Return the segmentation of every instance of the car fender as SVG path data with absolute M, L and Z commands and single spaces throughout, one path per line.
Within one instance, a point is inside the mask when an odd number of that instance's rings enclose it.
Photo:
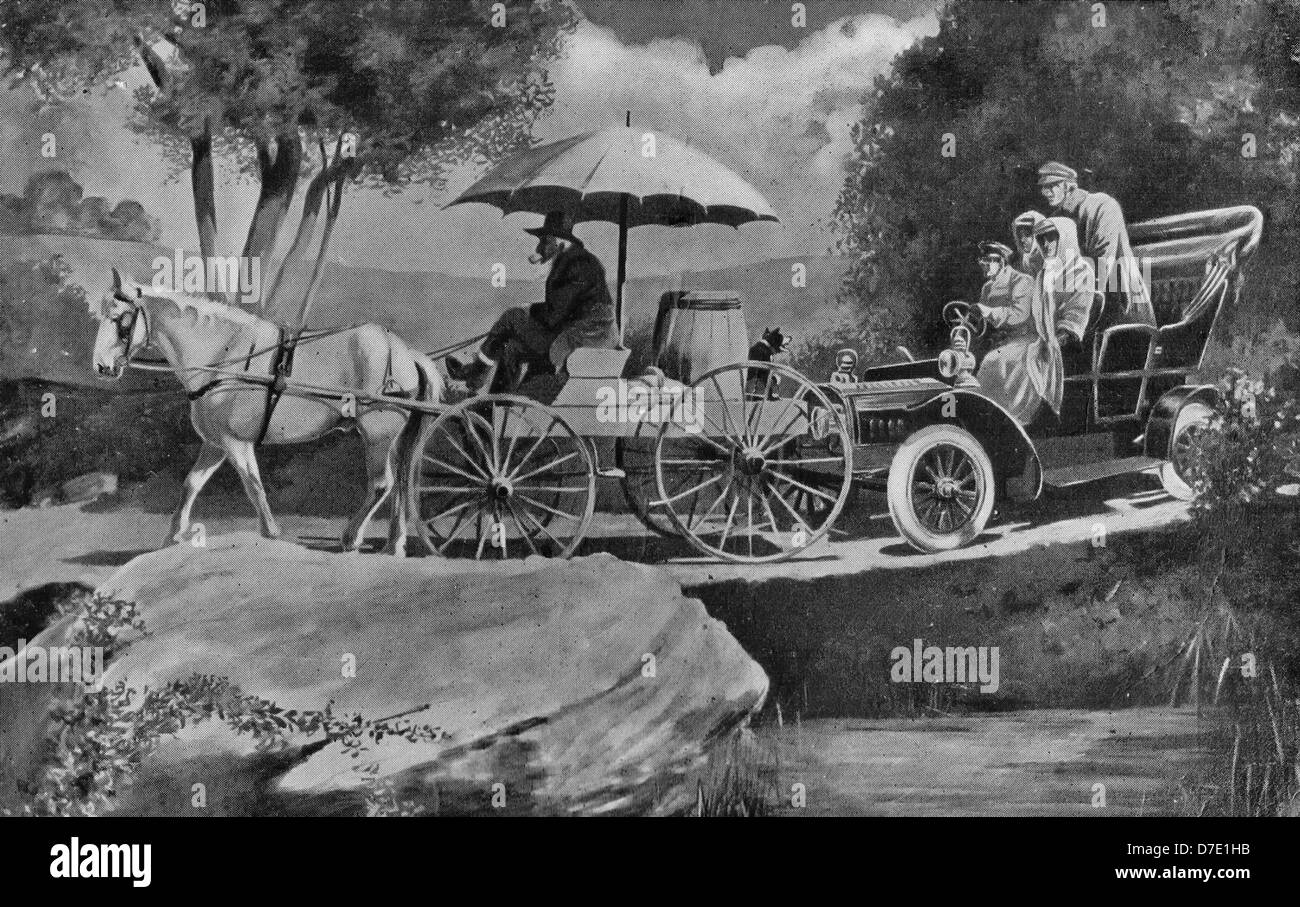
M 974 390 L 954 388 L 940 393 L 908 410 L 914 425 L 919 428 L 925 425 L 948 422 L 956 423 L 976 437 L 990 457 L 1000 486 L 1004 486 L 1008 479 L 1022 477 L 1027 481 L 1013 497 L 1019 501 L 1032 501 L 1042 493 L 1042 467 L 1035 446 L 1022 425 L 1000 405 Z
M 1184 406 L 1192 402 L 1201 402 L 1215 409 L 1222 399 L 1220 390 L 1213 385 L 1184 385 L 1166 392 L 1157 400 L 1148 418 L 1143 440 L 1144 452 L 1147 456 L 1163 460 L 1169 459 L 1172 432 L 1179 413 Z

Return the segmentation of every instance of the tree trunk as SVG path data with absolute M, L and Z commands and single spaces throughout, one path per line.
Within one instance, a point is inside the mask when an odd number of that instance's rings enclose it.
M 263 278 L 270 277 L 271 257 L 285 217 L 290 206 L 298 183 L 302 157 L 302 146 L 297 131 L 283 133 L 275 138 L 275 153 L 273 158 L 270 145 L 260 139 L 257 144 L 260 183 L 259 198 L 248 232 L 242 255 L 246 261 L 257 260 Z M 264 315 L 269 309 L 270 293 L 264 293 L 261 299 L 242 301 L 256 304 Z M 268 286 L 264 279 L 260 286 Z
M 324 273 L 327 252 L 334 227 L 340 210 L 344 187 L 345 174 L 341 173 L 334 179 L 332 196 L 329 206 L 324 231 L 311 274 L 310 280 L 294 324 L 300 329 L 305 328 L 309 311 Z
M 305 195 L 302 215 L 293 241 L 275 277 L 264 306 L 266 316 L 275 320 L 289 323 L 292 310 L 285 301 L 293 295 L 293 288 L 301 285 L 302 265 L 312 238 L 329 182 L 335 175 L 322 146 L 321 153 L 322 167 L 309 184 Z
M 195 212 L 199 238 L 200 252 L 206 265 L 207 260 L 216 254 L 217 236 L 214 162 L 212 152 L 212 119 L 208 115 L 204 120 L 203 132 L 190 138 L 192 152 L 191 173 Z M 215 288 L 209 286 L 207 295 L 213 299 L 225 302 L 225 296 Z

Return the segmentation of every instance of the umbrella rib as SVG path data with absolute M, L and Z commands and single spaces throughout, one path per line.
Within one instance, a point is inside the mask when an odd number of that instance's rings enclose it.
M 601 166 L 612 148 L 612 144 L 604 150 L 583 181 L 580 190 L 580 194 L 585 198 L 587 188 L 592 181 L 596 172 Z

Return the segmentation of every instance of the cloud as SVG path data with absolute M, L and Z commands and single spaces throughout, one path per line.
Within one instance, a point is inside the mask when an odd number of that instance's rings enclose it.
M 876 77 L 887 72 L 894 57 L 920 37 L 937 32 L 937 18 L 929 13 L 906 22 L 875 14 L 844 17 L 813 33 L 792 49 L 771 45 L 753 48 L 743 58 L 732 57 L 712 74 L 700 44 L 687 38 L 660 39 L 639 45 L 625 45 L 613 32 L 588 21 L 582 22 L 568 45 L 566 56 L 550 72 L 556 87 L 556 105 L 540 124 L 539 133 L 550 139 L 619 122 L 630 110 L 634 127 L 662 130 L 696 145 L 747 178 L 769 197 L 785 224 L 794 229 L 793 244 L 813 251 L 826 247 L 819 224 L 827 221 L 841 182 L 843 158 L 851 149 L 850 128 L 863 114 L 861 103 L 872 91 Z

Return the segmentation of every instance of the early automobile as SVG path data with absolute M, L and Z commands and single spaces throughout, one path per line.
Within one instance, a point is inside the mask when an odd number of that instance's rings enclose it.
M 1146 260 L 1159 326 L 1123 324 L 1097 331 L 1105 299 L 1100 291 L 1082 346 L 1090 352 L 1090 367 L 1067 373 L 1060 416 L 1023 426 L 983 392 L 974 377 L 972 346 L 985 331 L 976 309 L 962 302 L 948 303 L 943 313 L 950 326 L 951 347 L 935 358 L 870 368 L 849 384 L 840 375 L 818 387 L 849 425 L 855 486 L 885 492 L 895 528 L 911 546 L 926 553 L 968 545 L 980 535 L 1000 501 L 1029 502 L 1049 488 L 1062 488 L 1141 470 L 1157 473 L 1167 493 L 1185 500 L 1193 495 L 1186 474 L 1186 454 L 1193 437 L 1211 421 L 1217 391 L 1213 386 L 1188 381 L 1200 368 L 1209 335 L 1223 307 L 1242 293 L 1242 265 L 1258 247 L 1263 217 L 1256 207 L 1242 206 L 1173 216 L 1132 225 L 1130 235 L 1136 256 Z

